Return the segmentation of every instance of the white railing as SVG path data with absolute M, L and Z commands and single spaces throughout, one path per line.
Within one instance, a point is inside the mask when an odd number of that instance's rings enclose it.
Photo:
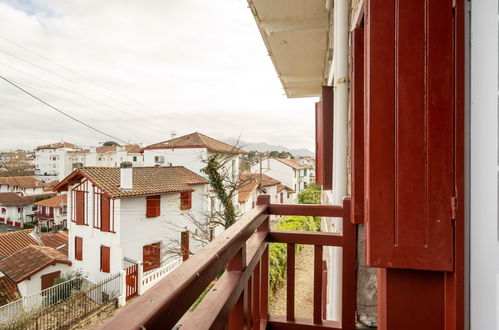
M 141 286 L 139 290 L 139 296 L 145 292 L 166 276 L 182 264 L 182 259 L 183 258 L 179 257 L 165 265 L 161 267 L 148 272 L 142 275 Z M 141 272 L 142 268 L 141 266 L 138 271 Z
M 6 305 L 0 306 L 0 322 L 7 322 L 16 318 L 24 313 L 51 306 L 65 299 L 70 296 L 72 291 L 81 289 L 83 285 L 83 279 L 79 278 L 75 278 L 51 287 L 31 295 L 23 297 Z

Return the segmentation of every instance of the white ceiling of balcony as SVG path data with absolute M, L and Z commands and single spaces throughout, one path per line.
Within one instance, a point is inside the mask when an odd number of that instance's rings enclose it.
M 325 72 L 328 60 L 330 12 L 326 7 L 326 0 L 248 0 L 249 4 L 287 96 L 291 98 L 316 96 L 320 95 L 321 87 L 324 82 Z

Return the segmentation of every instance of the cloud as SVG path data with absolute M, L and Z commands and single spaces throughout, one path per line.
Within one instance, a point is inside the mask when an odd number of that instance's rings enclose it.
M 151 143 L 167 139 L 174 130 L 178 135 L 199 131 L 218 138 L 239 137 L 246 141 L 265 142 L 296 148 L 304 147 L 314 150 L 314 99 L 289 99 L 285 97 L 246 1 L 242 0 L 158 0 L 154 1 L 94 0 L 33 0 L 18 2 L 12 1 L 0 2 L 0 20 L 2 24 L 0 35 L 0 73 L 48 102 L 102 130 L 125 141 Z M 0 81 L 0 122 L 5 123 L 0 132 L 0 149 L 26 148 L 63 139 L 82 145 L 92 145 L 107 138 L 66 118 L 23 94 L 8 84 Z M 42 58 L 19 46 L 35 51 Z

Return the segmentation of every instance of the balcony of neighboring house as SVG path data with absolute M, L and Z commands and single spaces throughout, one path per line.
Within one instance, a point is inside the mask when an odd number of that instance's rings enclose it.
M 345 198 L 343 206 L 270 204 L 270 196 L 259 196 L 256 207 L 204 248 L 184 262 L 166 277 L 160 281 L 150 290 L 133 300 L 104 324 L 102 329 L 154 329 L 159 328 L 170 329 L 180 325 L 186 329 L 216 329 L 220 328 L 239 329 L 355 329 L 356 293 L 356 226 L 350 222 L 350 200 Z M 326 320 L 326 282 L 323 265 L 325 248 L 331 246 L 340 247 L 343 253 L 342 282 L 339 288 L 343 293 L 341 301 L 341 319 L 334 321 Z M 285 243 L 287 252 L 286 281 L 286 315 L 273 315 L 269 313 L 269 274 L 272 270 L 269 266 L 269 248 L 272 243 Z M 342 234 L 319 232 L 283 231 L 270 229 L 269 221 L 270 215 L 293 215 L 335 217 L 343 219 L 343 230 Z M 297 244 L 313 246 L 313 315 L 309 318 L 302 318 L 295 316 L 301 305 L 310 303 L 296 299 L 296 268 Z M 195 309 L 190 309 L 196 301 L 210 286 L 209 291 Z
M 54 208 L 48 207 L 41 207 L 34 213 L 35 217 L 36 217 L 39 219 L 49 220 L 53 220 L 54 218 Z

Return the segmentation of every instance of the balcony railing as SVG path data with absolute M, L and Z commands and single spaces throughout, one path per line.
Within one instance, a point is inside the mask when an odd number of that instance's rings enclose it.
M 101 329 L 170 329 L 179 323 L 182 329 L 355 329 L 356 289 L 356 227 L 350 221 L 350 201 L 346 198 L 342 206 L 269 204 L 269 196 L 259 196 L 257 206 L 208 245 L 202 249 L 143 295 L 133 300 L 124 308 L 102 325 Z M 295 244 L 314 245 L 313 317 L 309 319 L 295 318 Z M 323 251 L 323 246 L 334 246 L 341 247 L 343 252 L 342 285 L 338 288 L 342 293 L 342 312 L 340 321 L 325 320 L 324 310 Z M 269 315 L 269 243 L 287 243 L 287 275 L 286 316 Z M 343 230 L 342 235 L 332 233 L 270 230 L 269 223 L 269 215 L 292 215 L 338 217 L 343 218 Z M 216 277 L 223 272 L 216 283 L 193 312 L 188 312 L 195 301 Z

